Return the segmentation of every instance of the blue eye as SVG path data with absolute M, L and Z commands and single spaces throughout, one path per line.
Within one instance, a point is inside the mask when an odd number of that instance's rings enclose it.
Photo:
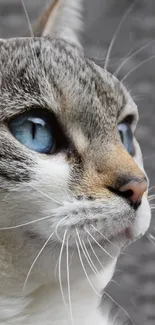
M 118 127 L 120 135 L 121 140 L 124 146 L 129 153 L 129 154 L 133 156 L 135 149 L 134 151 L 133 136 L 132 131 L 130 125 L 127 123 L 122 123 L 118 125 Z
M 55 148 L 55 142 L 52 131 L 51 123 L 48 122 L 48 118 L 45 115 L 41 116 L 43 114 L 26 113 L 16 117 L 11 121 L 10 125 L 10 129 L 15 138 L 24 145 L 30 149 L 36 151 L 40 153 L 48 153 Z

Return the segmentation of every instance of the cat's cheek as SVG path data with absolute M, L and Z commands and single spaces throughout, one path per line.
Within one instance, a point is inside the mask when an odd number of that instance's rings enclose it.
M 70 167 L 68 163 L 63 155 L 59 154 L 60 155 L 50 157 L 45 159 L 39 157 L 36 164 L 36 168 L 34 169 L 34 173 L 35 177 L 31 185 L 38 186 L 36 187 L 43 191 L 48 195 L 52 195 L 62 202 L 63 200 L 67 200 L 68 196 L 67 196 L 66 192 L 68 189 L 69 178 L 70 172 Z M 54 201 L 52 202 L 52 201 L 49 203 L 53 205 Z
M 151 212 L 147 196 L 147 194 L 146 192 L 143 196 L 141 205 L 140 206 L 138 209 L 136 218 L 133 225 L 133 238 L 136 239 L 139 237 L 143 236 L 149 227 L 151 218 Z

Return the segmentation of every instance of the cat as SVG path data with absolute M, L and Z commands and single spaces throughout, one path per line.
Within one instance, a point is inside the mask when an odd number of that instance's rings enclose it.
M 135 131 L 138 120 L 138 113 L 136 105 L 122 83 L 105 69 L 98 66 L 84 55 L 84 51 L 79 37 L 83 25 L 81 19 L 83 8 L 83 0 L 55 0 L 43 14 L 29 37 L 0 40 L 0 154 L 0 207 L 1 211 L 0 230 L 0 324 L 19 325 L 65 325 L 69 324 L 80 325 L 112 325 L 109 315 L 109 308 L 103 311 L 100 305 L 103 290 L 112 277 L 119 253 L 129 244 L 144 234 L 149 227 L 151 214 L 147 196 L 148 180 L 143 165 L 141 150 L 135 138 Z

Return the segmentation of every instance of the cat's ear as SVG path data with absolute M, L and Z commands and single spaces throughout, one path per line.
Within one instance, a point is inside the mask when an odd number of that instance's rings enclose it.
M 49 7 L 44 11 L 34 29 L 34 35 L 37 36 L 52 36 L 52 37 L 64 39 L 81 47 L 80 40 L 79 41 L 80 35 L 81 30 L 82 31 L 83 27 L 82 18 L 81 20 L 83 9 L 83 0 L 53 0 Z

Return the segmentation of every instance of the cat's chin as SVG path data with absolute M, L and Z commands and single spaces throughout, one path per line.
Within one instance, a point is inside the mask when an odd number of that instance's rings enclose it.
M 135 220 L 133 222 L 130 227 L 125 228 L 125 229 L 109 239 L 109 242 L 111 242 L 115 244 L 122 250 L 124 249 L 135 241 L 139 239 L 145 234 L 149 227 L 151 218 L 151 212 L 148 200 L 147 195 L 144 195 L 142 199 L 142 202 L 139 208 L 138 209 Z M 102 239 L 102 243 L 103 245 L 103 241 Z
M 119 239 L 120 235 L 124 235 L 124 244 L 124 248 L 133 242 L 139 239 L 145 234 L 149 227 L 151 218 L 151 212 L 147 196 L 144 196 L 142 200 L 142 204 L 141 205 L 138 209 L 136 217 L 132 225 L 126 228 L 125 231 L 122 232 L 122 234 L 119 234 L 111 239 L 113 242 L 118 241 L 119 243 Z

